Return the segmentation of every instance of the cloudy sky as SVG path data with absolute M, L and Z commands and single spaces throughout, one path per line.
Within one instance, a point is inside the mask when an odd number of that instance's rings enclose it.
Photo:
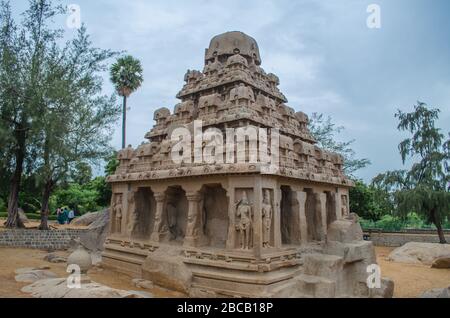
M 175 96 L 183 84 L 183 77 L 187 69 L 203 69 L 204 50 L 213 36 L 228 31 L 240 30 L 250 35 L 258 41 L 265 71 L 277 74 L 281 82 L 280 88 L 287 98 L 291 107 L 308 113 L 319 112 L 332 116 L 334 122 L 347 128 L 338 138 L 344 140 L 355 139 L 354 147 L 359 157 L 369 158 L 372 162 L 371 166 L 358 172 L 358 176 L 368 181 L 378 172 L 402 167 L 396 146 L 405 135 L 397 132 L 394 114 L 397 109 L 409 110 L 418 99 L 441 109 L 440 125 L 446 134 L 450 129 L 450 2 L 446 0 L 271 0 L 244 1 L 240 0 L 217 1 L 213 0 L 72 0 L 81 7 L 81 21 L 86 24 L 95 44 L 100 47 L 126 51 L 143 62 L 145 81 L 141 89 L 129 99 L 130 110 L 128 116 L 128 142 L 137 147 L 143 140 L 143 136 L 153 125 L 153 110 L 162 107 L 172 108 L 177 102 Z M 381 29 L 368 29 L 366 21 L 369 15 L 366 8 L 371 4 L 378 4 L 381 9 Z M 121 146 L 120 122 L 112 139 L 116 148 Z M 26 7 L 26 0 L 15 0 L 11 2 L 16 11 Z M 112 84 L 105 82 L 105 93 L 112 93 Z

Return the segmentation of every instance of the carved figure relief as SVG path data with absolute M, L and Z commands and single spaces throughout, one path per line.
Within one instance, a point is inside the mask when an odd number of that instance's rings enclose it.
M 241 249 L 250 249 L 252 246 L 251 240 L 252 230 L 252 207 L 248 200 L 246 192 L 244 190 L 242 199 L 238 202 L 236 210 L 236 215 L 239 219 L 237 226 L 237 228 L 240 234 L 240 245 Z
M 342 217 L 345 217 L 349 215 L 348 206 L 347 196 L 346 195 L 342 195 L 341 198 L 341 205 Z
M 132 234 L 133 233 L 134 233 L 138 225 L 138 216 L 136 208 L 135 196 L 135 192 L 131 191 L 128 196 L 128 212 L 129 210 L 128 216 L 129 214 L 128 221 L 128 232 Z
M 262 220 L 263 226 L 262 231 L 263 229 L 263 247 L 266 248 L 272 247 L 270 246 L 271 230 L 272 222 L 273 208 L 271 202 L 270 196 L 270 192 L 267 188 L 264 192 L 263 203 L 262 201 L 261 210 Z
M 113 224 L 113 232 L 120 233 L 121 233 L 122 212 L 122 194 L 115 194 L 114 204 L 113 207 L 113 211 L 114 219 L 112 220 Z

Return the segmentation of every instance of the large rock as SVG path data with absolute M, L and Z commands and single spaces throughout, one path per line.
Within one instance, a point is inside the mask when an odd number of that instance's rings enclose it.
M 183 261 L 182 255 L 183 251 L 181 248 L 169 247 L 162 249 L 158 249 L 148 255 L 142 266 L 142 279 L 151 281 L 157 285 L 185 293 L 188 293 L 191 285 L 192 277 L 192 273 Z
M 448 288 L 438 289 L 433 289 L 425 292 L 419 297 L 422 298 L 450 298 L 450 285 Z
M 450 244 L 426 243 L 410 242 L 390 252 L 388 259 L 395 262 L 405 263 L 420 264 L 431 265 L 435 259 L 436 259 L 450 255 Z
M 128 291 L 110 288 L 110 287 L 93 282 L 86 284 L 82 284 L 80 288 L 69 288 L 67 282 L 67 278 L 55 278 L 53 279 L 48 279 L 40 280 L 30 285 L 26 286 L 21 289 L 22 292 L 31 294 L 34 298 L 152 298 L 153 296 L 149 293 L 137 291 Z
M 109 220 L 110 218 L 109 209 L 102 210 L 104 211 L 94 213 L 92 214 L 96 216 L 92 221 L 93 216 L 92 215 L 87 218 L 93 222 L 89 222 L 88 231 L 80 235 L 80 240 L 83 246 L 95 254 L 100 254 L 100 252 L 104 250 L 104 244 L 109 232 Z
M 73 220 L 71 223 L 71 225 L 80 226 L 88 226 L 94 222 L 99 216 L 99 214 L 102 212 L 90 212 L 74 219 Z
M 450 268 L 450 255 L 446 255 L 448 256 L 439 257 L 434 260 L 431 266 L 433 268 L 443 269 L 447 269 Z
M 17 282 L 32 283 L 43 279 L 56 278 L 57 276 L 56 274 L 50 271 L 42 269 L 36 268 L 22 268 L 15 271 L 16 274 L 15 279 Z
M 335 221 L 329 225 L 327 236 L 327 241 L 335 241 L 343 243 L 350 243 L 355 241 L 359 241 L 363 240 L 363 232 L 359 222 L 356 214 L 351 214 L 349 217 Z

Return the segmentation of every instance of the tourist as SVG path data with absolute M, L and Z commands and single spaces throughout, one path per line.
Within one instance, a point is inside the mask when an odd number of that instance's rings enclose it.
M 68 224 L 72 223 L 71 222 L 75 217 L 74 211 L 71 209 L 68 213 Z
M 58 208 L 56 214 L 57 212 L 57 220 L 59 224 L 64 224 L 64 219 L 63 210 L 60 208 Z
M 67 207 L 65 207 L 62 214 L 63 214 L 63 224 L 69 223 L 68 222 L 68 217 L 69 211 Z

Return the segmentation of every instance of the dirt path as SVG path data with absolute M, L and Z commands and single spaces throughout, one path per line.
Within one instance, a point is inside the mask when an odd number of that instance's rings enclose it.
M 19 283 L 15 281 L 15 270 L 19 268 L 32 267 L 49 266 L 51 271 L 61 277 L 67 276 L 66 267 L 64 263 L 55 264 L 44 261 L 43 259 L 47 252 L 38 250 L 27 249 L 7 248 L 0 247 L 0 298 L 13 297 L 30 297 L 19 290 L 29 284 L 23 283 Z M 93 268 L 89 273 L 90 278 L 94 281 L 110 287 L 125 290 L 137 290 L 150 292 L 156 297 L 181 297 L 182 295 L 178 293 L 159 288 L 155 288 L 150 290 L 146 290 L 135 287 L 131 282 L 132 278 L 126 275 L 105 269 L 97 269 Z M 63 256 L 67 256 L 67 252 L 57 252 L 56 254 Z
M 386 261 L 386 258 L 394 248 L 381 247 L 377 247 L 376 250 L 378 261 L 382 269 L 382 275 L 393 279 L 395 283 L 394 297 L 418 297 L 425 291 L 434 288 L 444 288 L 450 285 L 450 269 L 432 269 L 427 266 L 421 265 L 403 264 Z M 20 292 L 20 289 L 27 284 L 21 283 L 17 283 L 14 278 L 14 271 L 19 268 L 28 267 L 32 267 L 49 266 L 51 271 L 55 272 L 59 277 L 67 276 L 65 264 L 54 264 L 44 261 L 45 251 L 26 249 L 20 249 L 4 248 L 0 247 L 0 298 L 5 297 L 30 297 Z M 94 268 L 90 271 L 89 275 L 91 279 L 97 282 L 114 288 L 126 290 L 142 290 L 132 285 L 131 281 L 131 277 L 107 269 L 99 270 Z M 147 290 L 155 295 L 155 297 L 179 297 L 183 295 L 157 287 L 152 290 Z M 57 252 L 62 256 L 67 256 L 67 252 Z
M 382 276 L 389 277 L 395 281 L 394 297 L 399 298 L 405 298 L 418 297 L 425 291 L 435 288 L 445 288 L 450 286 L 450 269 L 433 269 L 428 266 L 424 265 L 406 264 L 387 261 L 387 257 L 394 248 L 384 247 L 376 247 L 377 259 L 382 271 Z

